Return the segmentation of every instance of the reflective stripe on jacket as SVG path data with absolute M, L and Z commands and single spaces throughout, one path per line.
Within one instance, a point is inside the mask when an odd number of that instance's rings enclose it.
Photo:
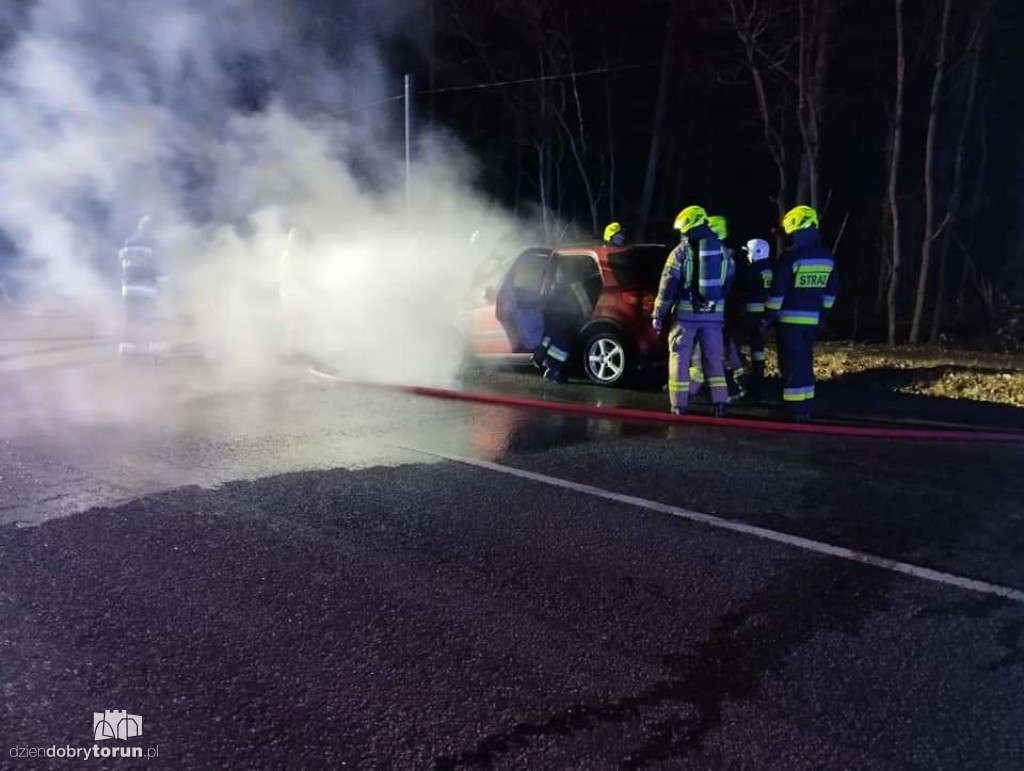
M 820 320 L 820 310 L 833 308 L 838 289 L 838 282 L 834 259 L 829 251 L 821 245 L 818 229 L 811 228 L 794 232 L 792 239 L 792 247 L 785 251 L 773 274 L 772 282 L 766 302 L 766 311 L 777 313 L 779 324 L 817 325 Z

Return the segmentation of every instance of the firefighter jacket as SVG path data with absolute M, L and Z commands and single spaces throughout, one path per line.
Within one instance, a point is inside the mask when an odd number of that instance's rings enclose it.
M 653 313 L 654 318 L 663 321 L 671 312 L 679 322 L 723 323 L 727 295 L 735 273 L 735 265 L 726 253 L 721 242 L 705 224 L 690 231 L 670 253 L 663 269 Z
M 766 309 L 769 292 L 773 279 L 773 268 L 767 258 L 743 267 L 738 278 L 739 299 L 742 304 L 742 309 L 745 314 L 763 315 Z
M 792 245 L 783 254 L 775 269 L 765 309 L 777 316 L 778 323 L 812 326 L 818 326 L 821 309 L 831 309 L 835 302 L 838 286 L 834 260 L 829 250 L 821 245 L 819 232 L 815 227 L 797 231 L 792 234 Z

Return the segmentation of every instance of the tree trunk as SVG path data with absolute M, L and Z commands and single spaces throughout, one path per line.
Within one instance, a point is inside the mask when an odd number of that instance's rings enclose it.
M 678 3 L 671 0 L 665 34 L 665 38 L 656 107 L 653 119 L 652 134 L 642 194 L 637 231 L 637 240 L 643 243 L 647 238 L 647 231 L 653 202 L 663 140 L 664 123 L 674 66 L 675 42 L 675 25 Z
M 817 210 L 821 204 L 820 163 L 821 128 L 829 62 L 829 49 L 834 11 L 834 0 L 813 0 L 814 12 L 809 20 L 805 7 L 805 0 L 799 0 L 799 54 L 797 80 L 798 92 L 798 105 L 797 114 L 802 143 L 798 196 L 801 202 L 810 201 L 810 205 Z
M 771 125 L 771 118 L 768 106 L 767 92 L 760 69 L 755 66 L 751 57 L 750 61 L 761 115 L 764 127 L 765 139 L 769 144 L 769 149 L 775 163 L 777 172 L 777 189 L 775 197 L 777 212 L 777 223 L 780 223 L 787 209 L 787 165 L 785 147 L 780 136 L 775 133 Z M 784 240 L 781 228 L 776 227 L 776 254 L 781 254 Z
M 879 252 L 880 258 L 879 263 L 878 278 L 874 308 L 875 315 L 880 315 L 885 304 L 891 260 L 884 242 L 879 244 Z M 886 217 L 886 225 L 888 225 L 888 221 Z
M 924 182 L 925 202 L 925 226 L 922 243 L 921 262 L 909 342 L 916 345 L 919 341 L 924 308 L 928 292 L 928 283 L 934 242 L 937 236 L 935 229 L 935 186 L 934 177 L 935 155 L 935 137 L 938 125 L 939 104 L 946 66 L 947 47 L 952 0 L 944 0 L 941 27 L 939 34 L 939 48 L 931 92 L 925 153 L 925 178 Z
M 577 141 L 562 112 L 556 110 L 556 116 L 569 143 L 569 149 L 575 161 L 585 193 L 591 217 L 592 237 L 596 238 L 598 231 L 598 218 L 597 203 L 594 197 L 592 186 L 583 156 L 580 150 L 580 145 Z
M 934 304 L 934 311 L 929 338 L 930 343 L 935 344 L 939 339 L 946 296 L 948 289 L 948 278 L 951 248 L 957 227 L 962 187 L 964 158 L 966 141 L 975 107 L 981 51 L 983 44 L 983 34 L 979 33 L 974 43 L 968 78 L 968 88 L 964 103 L 964 108 L 957 142 L 951 191 L 948 204 L 949 220 L 941 245 L 938 271 L 939 275 Z
M 897 328 L 897 298 L 901 268 L 900 219 L 899 203 L 897 197 L 897 189 L 901 150 L 906 61 L 904 43 L 903 0 L 894 0 L 897 46 L 895 106 L 887 192 L 892 230 L 891 242 L 891 270 L 887 295 L 887 307 L 888 341 L 890 345 L 895 344 Z
M 758 38 L 765 30 L 763 14 L 755 1 L 749 10 L 743 0 L 729 0 L 728 6 L 733 30 L 743 47 L 745 61 L 750 72 L 763 131 L 764 141 L 776 167 L 777 175 L 777 191 L 774 197 L 779 222 L 786 211 L 787 199 L 787 162 L 784 117 L 778 131 L 774 125 L 763 67 L 771 69 L 778 65 L 770 62 L 763 66 L 758 59 L 760 52 Z M 783 240 L 781 230 L 776 228 L 776 243 L 777 253 L 781 251 Z M 784 88 L 776 99 L 785 99 L 786 93 Z M 780 107 L 779 111 L 784 116 L 787 107 Z
M 540 201 L 542 207 L 545 235 L 547 242 L 551 239 L 550 206 L 549 195 L 550 191 L 551 171 L 550 152 L 548 130 L 548 88 L 545 80 L 546 72 L 543 45 L 538 41 L 538 59 L 540 79 L 538 83 L 540 107 L 540 126 L 541 138 L 538 146 L 539 156 L 539 175 Z
M 980 134 L 980 157 L 978 163 L 969 216 L 970 230 L 965 241 L 967 247 L 972 248 L 975 241 L 974 236 L 983 206 L 985 186 L 989 161 L 987 127 L 982 122 Z M 958 311 L 962 313 L 966 302 L 966 291 L 968 284 L 970 262 L 965 256 L 957 301 Z M 980 113 L 985 114 L 985 104 Z
M 550 242 L 550 216 L 548 196 L 548 153 L 546 140 L 542 139 L 535 144 L 538 154 L 538 181 L 539 201 L 541 206 L 544 228 L 545 240 Z
M 835 11 L 835 0 L 822 0 L 818 12 L 817 47 L 813 87 L 811 91 L 812 100 L 810 116 L 811 142 L 811 155 L 813 162 L 813 173 L 811 177 L 811 194 L 812 206 L 817 210 L 822 204 L 821 165 L 820 161 L 823 123 L 825 115 L 825 97 L 829 71 L 831 38 Z
M 555 214 L 556 226 L 560 226 L 563 221 L 562 212 L 563 197 L 562 176 L 562 163 L 564 152 L 564 147 L 560 147 L 559 154 L 556 160 L 552 165 L 554 170 L 554 199 L 556 202 Z
M 517 142 L 515 154 L 516 171 L 515 175 L 514 198 L 514 206 L 513 213 L 517 218 L 520 214 L 521 208 L 522 177 L 523 173 L 523 148 L 522 144 Z
M 435 108 L 436 48 L 438 39 L 435 4 L 436 0 L 429 0 L 429 45 L 427 53 L 428 59 L 428 121 L 433 124 L 435 120 Z
M 611 93 L 611 82 L 610 74 L 605 74 L 606 126 L 608 157 L 609 221 L 616 221 L 616 159 L 612 100 Z

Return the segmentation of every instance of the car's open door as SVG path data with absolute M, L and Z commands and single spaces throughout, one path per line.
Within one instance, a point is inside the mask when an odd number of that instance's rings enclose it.
M 527 353 L 533 351 L 541 342 L 544 329 L 544 313 L 542 292 L 550 266 L 553 252 L 549 249 L 535 248 L 523 252 L 516 260 L 497 288 L 495 315 L 507 335 L 513 353 Z

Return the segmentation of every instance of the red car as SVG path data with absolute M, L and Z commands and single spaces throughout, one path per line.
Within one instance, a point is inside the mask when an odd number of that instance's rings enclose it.
M 661 273 L 669 250 L 662 245 L 636 245 L 623 247 L 603 246 L 567 247 L 554 250 L 541 248 L 529 249 L 500 267 L 492 279 L 476 289 L 468 320 L 471 352 L 478 358 L 528 361 L 536 344 L 535 333 L 523 329 L 523 319 L 497 306 L 515 301 L 507 298 L 526 297 L 538 299 L 541 307 L 559 283 L 567 285 L 580 306 L 579 328 L 572 343 L 571 364 L 582 367 L 588 378 L 596 384 L 608 386 L 624 383 L 635 371 L 666 359 L 666 340 L 653 332 L 650 319 Z

